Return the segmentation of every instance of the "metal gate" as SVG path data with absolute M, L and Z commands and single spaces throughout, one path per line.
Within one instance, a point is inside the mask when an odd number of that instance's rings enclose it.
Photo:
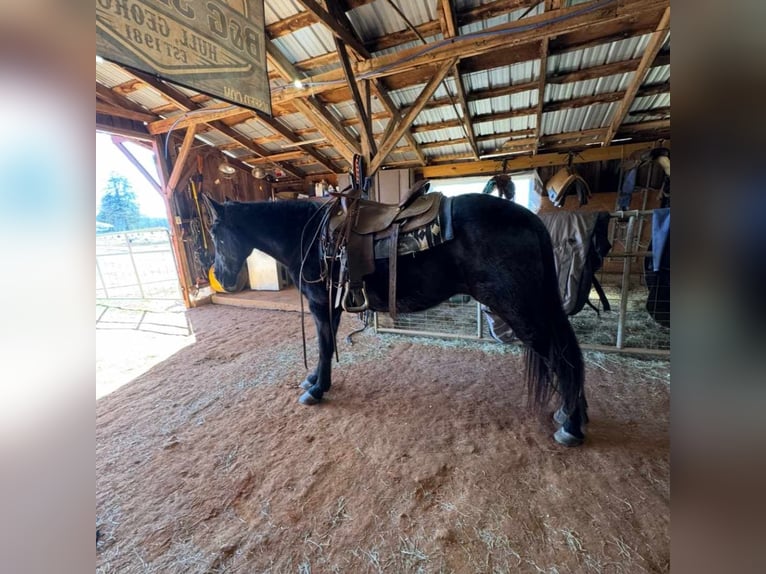
M 177 270 L 168 230 L 159 228 L 101 234 L 96 236 L 96 300 L 169 300 L 176 301 L 181 299 Z

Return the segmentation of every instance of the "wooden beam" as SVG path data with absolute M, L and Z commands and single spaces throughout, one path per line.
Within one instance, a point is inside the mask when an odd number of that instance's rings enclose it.
M 380 80 L 375 80 L 371 82 L 371 86 L 377 95 L 379 100 L 390 116 L 389 125 L 392 129 L 395 123 L 394 118 L 398 117 L 400 113 L 391 99 L 386 89 Z M 418 158 L 420 165 L 426 165 L 425 157 L 417 141 L 412 134 L 412 132 L 409 128 L 404 134 L 406 140 Z M 375 115 L 373 114 L 371 119 L 376 120 Z M 384 136 L 381 141 L 385 140 L 387 136 Z
M 421 168 L 422 176 L 428 179 L 437 178 L 492 174 L 500 173 L 503 168 L 503 159 L 495 160 L 471 161 L 463 163 L 454 163 L 450 165 L 428 166 Z M 582 151 L 574 157 L 573 163 L 583 163 L 624 158 L 639 150 L 649 149 L 654 146 L 654 142 L 642 142 L 625 145 L 589 148 Z M 566 165 L 570 155 L 566 153 L 541 153 L 535 156 L 512 157 L 508 159 L 507 166 L 508 171 L 513 171 L 548 166 Z
M 416 69 L 428 64 L 433 64 L 445 61 L 455 57 L 463 58 L 489 52 L 500 47 L 515 46 L 533 41 L 539 41 L 546 37 L 584 29 L 597 23 L 614 22 L 630 18 L 637 12 L 668 5 L 668 0 L 595 0 L 589 3 L 561 9 L 554 14 L 543 14 L 526 18 L 522 21 L 497 26 L 482 32 L 481 36 L 472 35 L 460 37 L 436 44 L 427 53 L 419 46 L 359 62 L 356 69 L 357 77 L 383 77 L 410 69 Z M 492 32 L 491 36 L 487 37 L 487 32 Z
M 285 152 L 263 156 L 248 157 L 238 158 L 243 162 L 258 165 L 266 163 L 272 163 L 282 161 L 288 161 L 303 158 L 306 154 L 300 150 L 295 151 Z
M 498 26 L 481 32 L 494 34 L 491 38 L 468 36 L 462 36 L 447 43 L 432 44 L 432 49 L 424 53 L 421 46 L 360 62 L 355 65 L 356 78 L 392 76 L 407 70 L 422 71 L 424 66 L 432 65 L 457 54 L 461 59 L 462 72 L 470 71 L 463 60 L 482 55 L 488 57 L 504 51 L 508 56 L 497 62 L 493 66 L 508 65 L 534 58 L 539 52 L 539 41 L 545 37 L 576 32 L 585 32 L 590 41 L 613 29 L 619 30 L 637 20 L 643 23 L 647 16 L 652 16 L 668 5 L 668 0 L 622 0 L 608 4 L 605 8 L 574 17 L 578 10 L 594 9 L 594 5 L 603 6 L 603 0 L 596 0 L 590 3 L 565 9 L 555 15 L 569 16 L 565 20 L 551 21 L 551 14 L 526 18 L 522 21 Z M 315 75 L 306 81 L 323 83 L 310 88 L 313 94 L 332 92 L 342 85 L 342 73 L 338 70 Z M 272 95 L 272 102 L 285 103 L 302 94 L 295 90 L 287 89 Z M 551 48 L 550 54 L 565 53 L 571 46 L 559 42 L 556 49 Z M 514 27 L 532 25 L 526 31 L 518 31 Z M 532 47 L 531 55 L 524 52 L 527 47 Z M 486 69 L 490 64 L 476 69 Z
M 208 123 L 242 113 L 242 109 L 237 106 L 229 104 L 221 104 L 223 105 L 207 108 L 198 108 L 189 112 L 185 112 L 184 116 L 177 116 L 155 121 L 151 123 L 147 126 L 149 133 L 156 135 L 169 132 L 173 129 L 180 129 L 204 123 Z
M 378 152 L 372 162 L 370 169 L 370 175 L 374 174 L 405 133 L 410 127 L 412 123 L 422 109 L 426 102 L 433 94 L 446 75 L 457 61 L 454 58 L 443 63 L 436 74 L 431 77 L 411 108 L 407 112 L 404 116 L 399 119 L 390 136 L 382 143 Z
M 347 162 L 353 163 L 353 155 L 362 153 L 356 142 L 352 141 L 349 133 L 333 118 L 313 100 L 295 100 L 295 105 L 299 112 L 303 114 L 306 118 L 314 123 L 321 134 L 325 137 L 334 145 L 336 149 Z
M 486 4 L 480 5 L 457 14 L 457 22 L 460 26 L 487 19 L 503 15 L 516 10 L 532 7 L 540 3 L 540 0 L 496 0 Z
M 670 93 L 670 82 L 668 82 L 646 85 L 640 87 L 637 93 L 636 97 L 643 97 L 647 96 L 660 94 L 665 93 Z
M 547 68 L 548 48 L 549 42 L 548 38 L 544 38 L 541 43 L 540 52 L 540 65 L 537 90 L 538 94 L 538 100 L 535 115 L 536 119 L 535 126 L 535 139 L 539 138 L 542 134 L 543 109 L 545 101 L 545 93 Z M 533 148 L 533 154 L 536 154 L 538 145 L 536 143 Z M 546 1 L 546 12 L 550 3 Z
M 644 108 L 640 109 L 630 110 L 626 116 L 626 118 L 630 116 L 648 115 L 652 115 L 656 116 L 661 115 L 670 115 L 671 107 L 669 106 L 661 106 L 663 107 L 648 108 Z
M 116 93 L 105 86 L 96 82 L 96 94 L 97 98 L 116 107 L 134 111 L 141 113 L 148 113 L 148 110 L 121 94 Z
M 334 36 L 340 39 L 357 53 L 362 59 L 366 59 L 370 58 L 370 53 L 349 29 L 346 23 L 341 21 L 324 9 L 319 3 L 314 0 L 298 0 L 307 10 L 313 14 L 332 32 Z M 333 0 L 329 0 L 331 5 Z
M 535 132 L 535 128 L 529 128 L 525 129 L 519 130 L 514 130 L 506 132 L 502 132 L 482 135 L 477 137 L 477 141 L 489 141 L 495 139 L 513 138 L 534 136 Z
M 363 125 L 365 130 L 362 141 L 362 154 L 365 159 L 365 165 L 368 166 L 372 158 L 377 151 L 377 144 L 374 137 L 374 131 L 370 115 L 372 111 L 372 89 L 369 80 L 362 80 L 360 87 L 360 91 L 361 103 L 365 110 L 364 116 L 360 120 Z
M 621 74 L 635 71 L 641 63 L 642 57 L 633 59 L 595 66 L 590 67 L 575 71 L 556 74 L 547 78 L 548 83 L 559 84 L 570 83 L 587 80 L 596 79 L 612 75 Z M 659 53 L 650 66 L 652 67 L 670 64 L 670 56 L 669 52 Z
M 670 120 L 660 120 L 622 124 L 617 134 L 621 136 L 626 136 L 648 131 L 665 131 L 670 129 Z
M 145 168 L 125 145 L 125 138 L 114 135 L 111 138 L 112 142 L 156 190 L 161 194 L 163 193 L 161 185 Z
M 598 94 L 591 96 L 585 96 L 568 100 L 549 102 L 542 107 L 544 113 L 587 106 L 597 104 L 602 104 L 619 101 L 624 97 L 624 91 L 619 92 L 614 92 Z
M 463 129 L 469 141 L 470 146 L 476 160 L 480 158 L 474 130 L 471 120 L 466 93 L 461 74 L 459 61 L 456 61 L 451 70 L 454 82 L 456 87 L 458 100 L 462 109 L 462 113 Z M 442 34 L 445 38 L 453 38 L 457 36 L 458 32 L 456 23 L 450 0 L 439 0 L 437 6 L 437 10 L 441 28 Z M 445 83 L 445 90 L 450 104 L 456 109 L 455 102 Z
M 376 145 L 373 138 L 371 122 L 368 116 L 369 105 L 365 106 L 359 90 L 344 42 L 336 37 L 335 39 L 336 49 L 346 81 L 352 94 L 352 98 L 357 110 L 361 137 L 362 151 L 368 151 L 367 155 L 363 153 L 368 159 L 373 155 L 376 150 Z M 365 93 L 369 96 L 369 90 Z M 369 101 L 366 97 L 365 100 Z
M 174 163 L 172 171 L 167 182 L 165 193 L 166 197 L 171 197 L 175 193 L 175 189 L 178 184 L 192 145 L 196 133 L 197 125 L 193 124 L 187 128 L 182 145 Z
M 255 116 L 257 120 L 264 124 L 283 138 L 287 140 L 291 143 L 298 143 L 302 140 L 285 126 L 277 120 L 259 111 L 255 111 Z M 322 165 L 331 172 L 335 173 L 339 173 L 340 169 L 331 161 L 323 155 L 316 151 L 315 146 L 311 145 L 305 145 L 301 148 L 318 163 Z M 257 144 L 259 142 L 252 140 Z
M 536 114 L 536 106 L 521 108 L 505 112 L 491 113 L 476 115 L 472 119 L 474 125 L 484 122 L 492 122 L 505 119 L 509 119 L 528 116 Z M 463 124 L 460 119 L 452 119 L 439 122 L 417 125 L 412 127 L 412 133 L 418 133 L 455 127 L 459 127 Z
M 319 22 L 315 14 L 309 11 L 304 11 L 273 23 L 266 26 L 266 34 L 272 39 L 281 37 L 295 32 L 299 30 L 310 26 Z
M 198 109 L 199 105 L 174 86 L 146 73 L 135 70 L 131 72 L 170 100 L 178 108 L 186 111 Z M 268 151 L 252 140 L 250 140 L 223 122 L 218 122 L 214 127 L 239 143 L 239 145 L 261 156 L 270 155 Z M 252 114 L 272 129 L 289 139 L 292 134 L 277 121 L 262 113 L 257 111 Z M 299 177 L 305 177 L 302 171 L 285 164 L 277 165 L 286 172 Z M 321 155 L 316 154 L 315 158 L 320 163 L 332 171 L 338 171 L 330 162 L 329 166 Z M 294 135 L 293 141 L 300 141 Z M 309 154 L 313 152 L 307 150 Z
M 420 146 L 422 150 L 428 150 L 447 146 L 456 145 L 463 145 L 465 144 L 470 145 L 470 140 L 465 137 L 452 139 L 421 143 Z
M 152 122 L 157 120 L 157 116 L 149 113 L 136 111 L 123 108 L 107 102 L 96 100 L 96 113 L 129 119 L 142 122 Z
M 627 114 L 639 88 L 643 82 L 650 67 L 661 47 L 669 29 L 670 25 L 670 5 L 665 10 L 657 26 L 655 31 L 652 35 L 636 70 L 633 79 L 628 87 L 624 98 L 618 106 L 608 127 L 606 135 L 604 139 L 603 145 L 608 147 L 614 137 Z
M 144 72 L 133 70 L 132 73 L 144 81 L 183 110 L 188 111 L 199 109 L 199 105 L 192 100 L 177 88 L 172 85 Z M 260 156 L 265 156 L 271 154 L 269 152 L 221 121 L 213 121 L 209 125 L 237 142 L 243 147 Z M 277 166 L 286 172 L 297 177 L 305 177 L 304 172 L 287 164 L 281 163 Z M 230 159 L 230 163 L 245 170 L 246 166 Z
M 312 120 L 323 136 L 336 146 L 337 150 L 349 163 L 353 163 L 353 155 L 361 152 L 358 145 L 351 137 L 349 133 L 333 118 L 326 111 L 323 106 L 314 99 L 309 97 L 312 91 L 303 91 L 302 97 L 294 100 L 294 105 L 299 112 L 305 115 L 307 119 Z M 301 73 L 293 65 L 279 50 L 273 43 L 267 41 L 267 56 L 269 60 L 286 80 L 292 81 L 301 77 Z
M 544 37 L 540 44 L 540 53 L 539 57 L 540 61 L 537 90 L 538 94 L 537 111 L 536 109 L 535 136 L 536 142 L 534 143 L 532 151 L 533 155 L 537 154 L 539 143 L 539 139 L 542 134 L 542 127 L 545 99 L 545 95 L 547 72 L 547 64 L 549 48 L 549 37 Z M 545 13 L 555 12 L 559 12 L 561 8 L 561 0 L 545 0 L 544 7 Z
M 139 140 L 150 141 L 152 136 L 146 131 L 145 126 L 141 123 L 123 118 L 117 118 L 113 116 L 108 116 L 96 113 L 96 131 L 111 134 L 115 134 Z

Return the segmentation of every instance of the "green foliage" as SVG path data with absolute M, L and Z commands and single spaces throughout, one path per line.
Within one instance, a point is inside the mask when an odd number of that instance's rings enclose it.
M 112 171 L 106 185 L 106 192 L 102 198 L 99 212 L 96 216 L 96 220 L 112 225 L 112 231 L 123 231 L 137 229 L 140 215 L 135 193 L 132 189 L 131 185 L 127 178 Z

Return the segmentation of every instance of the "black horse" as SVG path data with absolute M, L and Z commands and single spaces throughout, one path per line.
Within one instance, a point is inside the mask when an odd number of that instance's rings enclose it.
M 580 348 L 562 306 L 550 237 L 541 220 L 530 211 L 509 201 L 481 193 L 455 197 L 452 204 L 454 239 L 418 253 L 399 257 L 397 264 L 397 312 L 416 312 L 430 308 L 457 294 L 468 294 L 489 307 L 507 322 L 525 345 L 526 376 L 531 406 L 542 410 L 556 390 L 561 398 L 561 406 L 553 416 L 560 427 L 553 436 L 559 443 L 569 446 L 580 445 L 584 439 L 583 428 L 587 422 L 583 360 Z M 323 206 L 315 201 L 229 202 L 222 204 L 206 198 L 212 221 L 211 230 L 215 247 L 214 273 L 224 288 L 232 288 L 247 257 L 254 248 L 269 254 L 286 267 L 292 279 L 305 295 L 317 329 L 319 345 L 319 365 L 302 383 L 301 403 L 309 405 L 318 403 L 331 386 L 331 362 L 342 309 L 330 305 L 330 295 L 322 277 L 323 263 L 317 238 L 321 232 Z M 364 277 L 371 310 L 388 310 L 388 260 L 377 260 L 374 273 Z

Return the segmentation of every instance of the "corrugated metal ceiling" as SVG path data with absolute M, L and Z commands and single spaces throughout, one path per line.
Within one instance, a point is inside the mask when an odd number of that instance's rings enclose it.
M 477 92 L 536 81 L 539 73 L 540 59 L 463 74 L 462 81 L 469 98 L 468 113 L 474 119 L 473 127 L 477 137 L 504 134 L 500 137 L 479 141 L 482 154 L 501 148 L 512 136 L 507 132 L 520 131 L 518 138 L 529 138 L 528 130 L 536 128 L 536 107 L 542 96 L 545 103 L 563 103 L 580 98 L 626 91 L 633 80 L 634 72 L 624 72 L 594 79 L 560 84 L 547 83 L 543 97 L 537 89 L 476 100 L 469 96 Z M 547 75 L 557 75 L 620 62 L 638 61 L 649 43 L 651 34 L 633 37 L 547 56 Z M 541 135 L 575 132 L 608 126 L 619 102 L 611 102 L 547 112 L 542 115 Z M 323 24 L 318 22 L 271 40 L 290 62 L 302 62 L 335 52 L 333 33 Z M 349 24 L 362 39 L 382 38 L 407 29 L 408 25 L 386 0 L 375 0 L 347 12 Z M 422 150 L 429 158 L 471 153 L 463 125 L 450 127 L 414 133 L 415 140 L 422 144 L 444 141 L 445 145 Z M 446 100 L 449 94 L 456 103 L 422 110 L 412 125 L 420 126 L 460 120 L 465 112 L 459 101 L 454 78 L 449 76 L 436 89 L 433 98 Z M 544 3 L 540 2 L 531 9 L 521 8 L 505 14 L 461 25 L 461 34 L 480 32 L 495 26 L 543 13 Z M 439 20 L 437 2 L 392 0 L 414 27 Z M 303 12 L 305 7 L 296 0 L 265 0 L 264 9 L 267 25 L 283 21 Z M 95 69 L 97 82 L 109 88 L 130 82 L 134 78 L 128 72 L 110 62 L 100 62 Z M 151 87 L 142 86 L 126 93 L 126 97 L 148 109 L 167 107 L 170 101 Z M 398 109 L 413 105 L 428 78 L 424 77 L 422 83 L 388 92 L 390 97 Z M 670 95 L 666 93 L 635 98 L 630 111 L 670 107 Z M 234 128 L 247 138 L 254 139 L 272 136 L 274 132 L 256 119 L 249 119 Z M 290 130 L 312 130 L 316 128 L 311 119 L 299 113 L 285 113 L 277 119 Z M 356 105 L 349 101 L 326 105 L 326 109 L 339 120 L 350 120 L 357 117 Z M 662 65 L 649 70 L 642 85 L 666 84 L 670 79 L 670 65 Z M 455 0 L 452 4 L 455 14 L 492 3 L 491 0 Z M 418 156 L 411 151 L 396 147 L 388 161 L 414 161 Z M 375 53 L 388 54 L 423 45 L 418 39 Z M 199 137 L 205 141 L 233 143 L 231 139 L 211 131 Z M 530 114 L 514 118 L 492 119 L 493 115 L 530 109 Z M 373 121 L 373 133 L 384 133 L 389 120 L 384 118 Z M 338 62 L 310 70 L 309 76 L 338 67 Z M 385 109 L 377 98 L 372 97 L 373 114 L 382 114 Z M 337 159 L 341 157 L 333 148 L 321 147 L 321 154 Z M 290 84 L 289 80 L 276 78 L 271 81 L 272 90 Z M 264 149 L 281 151 L 281 142 L 266 142 Z M 440 33 L 426 37 L 429 45 L 443 38 Z M 670 38 L 669 32 L 663 46 L 669 50 Z M 189 97 L 197 93 L 192 90 L 181 89 Z M 306 136 L 309 140 L 321 134 L 316 131 Z M 218 101 L 210 99 L 200 105 L 213 105 Z M 631 113 L 626 121 L 631 122 L 638 119 Z M 358 129 L 351 126 L 350 131 L 356 135 Z M 396 146 L 406 146 L 403 138 Z M 581 4 L 580 0 L 563 4 Z

